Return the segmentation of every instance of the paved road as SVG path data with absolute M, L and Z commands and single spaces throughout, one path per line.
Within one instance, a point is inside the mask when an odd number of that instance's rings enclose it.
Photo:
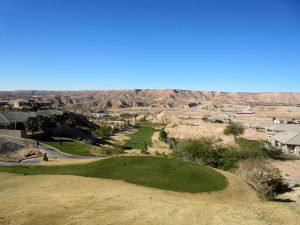
M 81 156 L 68 154 L 61 152 L 58 150 L 52 147 L 48 146 L 44 144 L 40 144 L 39 147 L 39 148 L 43 154 L 46 153 L 49 159 L 64 158 L 74 158 L 83 159 L 94 158 L 96 157 L 85 156 Z M 41 159 L 44 157 L 39 157 L 35 158 L 25 159 L 24 160 L 17 162 L 12 162 L 14 161 L 9 162 L 5 161 L 0 161 L 0 165 L 25 165 L 38 163 L 43 160 Z M 35 145 L 36 143 L 36 141 L 28 139 L 18 138 L 8 136 L 0 135 L 0 142 L 7 142 L 11 141 L 13 142 L 17 140 L 17 141 L 21 141 L 24 143 L 29 143 Z

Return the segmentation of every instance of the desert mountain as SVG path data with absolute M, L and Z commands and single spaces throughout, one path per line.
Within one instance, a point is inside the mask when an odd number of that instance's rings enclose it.
M 133 90 L 110 90 L 88 91 L 34 91 L 4 91 L 0 92 L 0 101 L 11 101 L 20 99 L 42 101 L 47 101 L 56 106 L 76 108 L 74 107 L 97 108 L 117 108 L 140 107 L 193 107 L 205 102 L 230 103 L 248 105 L 300 105 L 300 93 L 284 92 L 266 92 L 258 93 L 236 92 L 201 91 L 182 90 L 172 89 L 137 89 Z

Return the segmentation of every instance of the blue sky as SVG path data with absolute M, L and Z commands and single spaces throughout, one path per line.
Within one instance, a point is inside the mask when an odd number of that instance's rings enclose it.
M 0 0 L 0 90 L 40 89 L 55 90 L 120 89 L 147 88 L 171 88 L 201 90 L 239 91 L 289 91 L 300 92 L 300 0 L 180 0 L 59 0 Z

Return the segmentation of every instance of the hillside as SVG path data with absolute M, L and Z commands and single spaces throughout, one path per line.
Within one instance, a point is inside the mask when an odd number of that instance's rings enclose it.
M 137 89 L 133 90 L 110 90 L 88 91 L 4 91 L 0 92 L 0 101 L 11 101 L 19 99 L 32 99 L 38 101 L 47 101 L 56 106 L 74 108 L 80 107 L 93 108 L 119 108 L 142 107 L 163 107 L 167 108 L 174 107 L 192 107 L 204 102 L 231 103 L 247 105 L 300 105 L 300 93 L 282 92 L 266 92 L 258 93 L 236 92 L 197 91 L 168 89 Z

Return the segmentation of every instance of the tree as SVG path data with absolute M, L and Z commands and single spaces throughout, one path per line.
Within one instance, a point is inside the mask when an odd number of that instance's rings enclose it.
M 227 125 L 223 132 L 226 135 L 233 135 L 235 140 L 237 139 L 237 136 L 244 134 L 245 129 L 241 124 L 232 122 L 228 125 Z
M 39 129 L 42 129 L 40 130 L 45 131 L 46 129 L 51 127 L 51 124 L 49 127 L 50 121 L 49 117 L 45 117 L 39 116 L 37 117 L 36 117 L 38 121 L 39 127 Z
M 102 126 L 98 129 L 97 129 L 95 133 L 96 135 L 106 139 L 110 139 L 108 138 L 113 135 L 113 130 L 111 126 L 104 125 Z
M 39 131 L 40 127 L 40 123 L 38 118 L 36 117 L 30 117 L 26 120 L 25 125 L 25 129 L 33 134 L 38 131 Z
M 159 135 L 159 139 L 165 142 L 166 142 L 166 140 L 168 136 L 165 130 L 163 129 L 161 129 Z

